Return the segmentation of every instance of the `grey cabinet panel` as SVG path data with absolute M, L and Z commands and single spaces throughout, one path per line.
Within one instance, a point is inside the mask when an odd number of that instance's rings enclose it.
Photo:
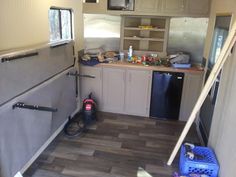
M 188 3 L 188 12 L 189 14 L 204 15 L 208 15 L 210 6 L 210 1 L 208 0 L 197 0 L 199 1 L 193 0 L 189 0 L 187 1 Z
M 185 9 L 186 5 L 186 0 L 164 0 L 164 1 L 162 0 L 162 11 L 166 13 L 183 13 Z
M 118 113 L 124 113 L 124 106 L 125 88 L 125 69 L 109 68 L 105 68 L 104 66 L 103 71 L 103 111 Z
M 13 98 L 18 95 L 19 95 L 35 86 L 40 83 L 46 80 L 73 65 L 74 61 L 73 52 L 72 53 L 73 47 L 73 42 L 69 43 L 69 44 L 55 48 L 51 48 L 49 47 L 36 50 L 33 52 L 38 52 L 38 55 L 23 58 L 15 60 L 8 62 L 0 63 L 0 105 Z
M 187 121 L 196 102 L 200 94 L 202 86 L 203 74 L 192 74 L 186 73 L 185 75 L 183 88 L 182 93 L 181 105 L 180 110 L 179 120 L 183 121 Z
M 153 13 L 157 13 L 160 8 L 160 0 L 136 0 L 136 11 L 141 12 Z
M 96 100 L 98 106 L 98 110 L 101 110 L 102 108 L 102 68 L 98 67 L 82 66 L 80 66 L 80 74 L 85 75 L 91 75 L 96 77 L 94 78 L 88 78 L 84 77 L 80 78 L 80 80 L 81 96 L 82 100 L 86 98 L 87 98 L 88 94 L 92 92 L 94 97 Z
M 30 91 L 0 107 L 0 159 L 1 177 L 12 177 L 24 166 L 55 131 L 68 117 L 76 108 L 75 83 L 75 78 L 66 75 L 66 74 L 62 74 L 41 87 L 35 91 Z M 54 113 L 35 110 L 31 110 L 18 108 L 12 109 L 12 105 L 17 102 L 23 102 L 26 104 L 57 108 L 58 112 Z M 69 71 L 73 72 L 74 68 Z
M 126 88 L 125 105 L 125 109 L 127 114 L 129 114 L 141 116 L 149 116 L 150 97 L 151 81 L 151 71 L 143 70 L 127 70 L 126 77 Z
M 52 116 L 52 133 L 54 133 L 65 121 L 71 114 L 72 112 L 76 110 L 77 105 L 76 98 L 75 79 L 75 77 L 71 77 L 65 75 L 61 77 L 52 84 L 51 85 L 51 91 L 54 93 L 51 93 L 52 101 L 52 107 L 54 107 L 58 109 L 58 111 L 53 113 Z M 70 71 L 73 72 L 75 71 Z
M 41 112 L 32 110 L 20 109 L 14 109 L 13 111 L 10 105 L 7 109 L 0 113 L 1 131 L 0 134 L 0 153 L 2 173 L 1 175 L 5 177 L 10 177 L 14 176 L 16 172 L 22 168 L 23 166 L 46 140 L 49 138 L 50 134 L 52 117 L 52 113 L 46 112 Z M 48 100 L 46 96 L 49 96 L 44 92 L 39 90 L 38 94 L 33 95 L 29 95 L 19 101 L 32 104 L 37 104 L 42 105 L 43 101 L 45 106 L 47 106 Z

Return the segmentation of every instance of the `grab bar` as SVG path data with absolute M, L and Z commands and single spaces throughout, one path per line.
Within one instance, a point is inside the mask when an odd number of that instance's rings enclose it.
M 68 44 L 68 42 L 64 42 L 66 43 L 61 43 L 49 46 L 51 47 L 49 48 L 53 48 L 51 49 L 63 46 Z
M 67 73 L 68 76 L 72 76 L 81 77 L 93 78 L 97 78 L 96 77 L 92 75 L 88 75 L 78 74 L 77 72 L 75 73 L 69 73 L 71 72 Z
M 40 53 L 36 52 L 32 52 L 34 53 L 31 53 L 20 55 L 13 56 L 9 57 L 5 57 L 1 58 L 1 62 L 3 63 L 6 62 L 10 62 L 11 61 L 20 59 L 29 57 L 36 56 Z
M 53 112 L 57 112 L 57 109 L 55 108 L 46 107 L 35 105 L 28 105 L 22 102 L 19 102 L 15 104 L 12 106 L 12 109 L 18 108 L 27 109 L 42 111 Z

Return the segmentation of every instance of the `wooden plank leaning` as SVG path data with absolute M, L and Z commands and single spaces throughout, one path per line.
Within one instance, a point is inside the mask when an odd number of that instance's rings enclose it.
M 167 165 L 171 165 L 186 136 L 189 131 L 190 128 L 195 120 L 197 116 L 196 116 L 206 98 L 213 84 L 222 68 L 230 53 L 233 46 L 234 46 L 236 39 L 236 22 L 235 22 L 232 27 L 227 38 L 219 56 L 219 57 L 212 70 L 207 80 L 199 97 L 195 105 L 187 122 L 175 146 L 169 159 L 167 163 Z

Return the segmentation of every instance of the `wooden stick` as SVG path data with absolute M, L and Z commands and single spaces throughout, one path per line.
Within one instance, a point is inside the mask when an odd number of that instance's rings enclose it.
M 168 165 L 170 166 L 172 163 L 185 138 L 197 116 L 196 116 L 206 98 L 213 84 L 221 70 L 231 51 L 231 50 L 235 43 L 236 39 L 236 24 L 235 22 L 228 36 L 223 47 L 219 57 L 212 70 L 205 85 L 195 105 L 187 122 L 183 130 L 179 139 L 176 144 L 168 161 L 167 164 Z

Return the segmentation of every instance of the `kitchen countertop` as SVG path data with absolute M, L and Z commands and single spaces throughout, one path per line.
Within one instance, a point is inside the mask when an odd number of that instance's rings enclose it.
M 137 64 L 126 62 L 116 61 L 118 62 L 106 63 L 101 63 L 91 67 L 118 67 L 134 69 L 140 69 L 157 71 L 174 72 L 190 73 L 195 74 L 200 74 L 205 70 L 202 67 L 194 66 L 188 69 L 177 69 L 172 67 L 158 66 L 145 66 L 142 64 Z M 85 64 L 84 66 L 86 66 Z

